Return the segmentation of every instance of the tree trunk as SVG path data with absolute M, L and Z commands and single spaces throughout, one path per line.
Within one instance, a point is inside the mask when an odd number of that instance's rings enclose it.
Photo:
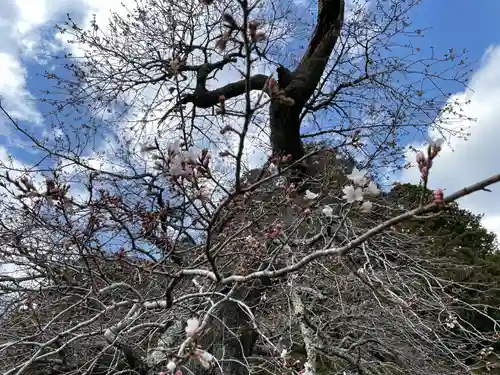
M 300 120 L 299 118 L 301 110 L 300 106 L 288 106 L 275 99 L 271 101 L 270 110 L 271 136 L 271 144 L 274 151 L 281 156 L 291 155 L 294 161 L 299 159 L 304 156 L 304 149 L 300 134 Z
M 339 36 L 343 21 L 344 7 L 344 0 L 318 0 L 318 19 L 307 49 L 296 69 L 292 73 L 281 66 L 278 69 L 278 83 L 281 94 L 293 100 L 294 104 L 284 103 L 277 97 L 272 98 L 270 106 L 270 141 L 275 154 L 281 156 L 291 156 L 291 161 L 296 161 L 306 155 L 300 134 L 300 114 L 320 81 L 336 42 Z M 248 375 L 245 357 L 250 355 L 257 339 L 257 335 L 243 310 L 236 303 L 228 302 L 222 306 L 218 317 L 223 319 L 214 322 L 214 329 L 207 341 L 211 341 L 213 351 L 217 358 L 232 359 L 234 361 L 223 361 L 222 368 L 225 375 Z M 181 104 L 192 103 L 197 107 L 208 108 L 218 104 L 218 98 L 222 95 L 227 98 L 243 95 L 247 89 L 247 80 L 234 82 L 212 91 L 207 91 L 205 85 L 209 72 L 224 66 L 230 59 L 228 58 L 218 63 L 204 65 L 198 70 L 197 89 L 194 94 L 188 94 L 182 99 Z M 258 303 L 266 286 L 260 285 L 242 285 L 236 296 L 248 306 Z M 249 90 L 262 90 L 271 95 L 267 86 L 268 77 L 260 74 L 249 77 Z M 304 166 L 299 166 L 298 173 L 305 173 Z

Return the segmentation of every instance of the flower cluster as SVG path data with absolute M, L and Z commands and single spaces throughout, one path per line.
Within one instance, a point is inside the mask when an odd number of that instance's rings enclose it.
M 169 144 L 168 149 L 167 156 L 163 161 L 161 156 L 153 154 L 152 158 L 157 160 L 155 163 L 155 169 L 165 171 L 169 173 L 171 177 L 175 180 L 179 178 L 183 178 L 190 180 L 199 175 L 202 175 L 208 172 L 211 156 L 206 148 L 201 151 L 197 158 L 192 150 L 182 150 L 180 141 L 178 140 L 173 143 Z M 141 147 L 141 152 L 150 152 L 158 149 L 154 146 L 146 146 Z
M 167 364 L 167 369 L 169 373 L 172 373 L 176 368 L 175 362 L 171 361 Z M 174 375 L 183 375 L 182 371 L 179 368 L 175 373 Z M 167 375 L 163 372 L 159 372 L 159 375 Z
M 291 370 L 298 370 L 300 365 L 300 360 L 294 360 L 294 359 L 291 355 L 291 354 L 287 349 L 283 349 L 280 355 L 282 362 L 283 366 L 288 369 Z
M 266 35 L 264 31 L 262 30 L 257 30 L 260 25 L 259 21 L 253 20 L 249 22 L 248 23 L 248 33 L 250 37 L 250 39 L 254 42 L 260 42 L 265 40 L 266 39 Z
M 274 77 L 272 76 L 270 76 L 267 83 L 268 88 L 271 95 L 278 95 L 280 91 L 278 83 Z
M 443 204 L 444 202 L 444 194 L 442 189 L 439 188 L 435 190 L 433 196 L 434 194 L 434 203 L 439 204 Z
M 322 210 L 322 214 L 325 216 L 330 218 L 333 217 L 334 213 L 333 208 L 331 206 L 327 205 L 328 206 L 324 206 L 324 208 Z
M 198 319 L 196 318 L 192 318 L 187 320 L 187 324 L 185 328 L 186 336 L 189 337 L 194 337 L 197 333 L 198 330 L 200 326 L 200 323 Z
M 424 184 L 427 185 L 430 170 L 433 164 L 434 158 L 438 155 L 442 148 L 444 141 L 443 139 L 438 139 L 436 140 L 429 140 L 429 144 L 427 150 L 427 155 L 425 155 L 423 151 L 419 151 L 416 155 L 416 161 L 420 172 L 421 178 Z M 439 188 L 434 191 L 434 203 L 439 204 L 444 204 L 444 195 L 442 189 Z
M 228 42 L 230 41 L 234 30 L 238 30 L 242 27 L 237 24 L 232 15 L 228 13 L 224 13 L 223 18 L 225 25 L 228 29 L 223 34 L 215 43 L 215 47 L 219 52 L 223 52 L 227 47 Z M 261 42 L 267 39 L 267 37 L 264 31 L 258 29 L 260 24 L 257 20 L 253 20 L 248 23 L 247 27 L 248 35 L 251 41 L 256 43 Z
M 279 88 L 279 85 L 275 78 L 271 75 L 267 81 L 268 94 L 273 98 L 277 99 L 278 100 L 282 103 L 286 105 L 292 106 L 296 103 L 295 102 L 291 97 L 286 96 L 284 91 Z
M 205 350 L 198 348 L 194 350 L 194 356 L 205 370 L 209 370 L 213 365 L 214 359 L 213 355 L 208 352 Z
M 458 321 L 456 316 L 450 313 L 445 322 L 445 324 L 448 328 L 453 329 L 457 324 L 458 326 Z
M 27 301 L 23 301 L 21 305 L 19 307 L 19 312 L 22 312 L 27 311 L 31 309 L 31 310 L 35 310 L 38 308 L 38 304 Z
M 269 170 L 274 173 L 278 171 L 280 166 L 283 164 L 285 164 L 289 163 L 292 159 L 292 155 L 290 154 L 283 156 L 277 155 L 276 153 L 272 153 L 268 158 L 267 163 Z
M 491 347 L 487 347 L 489 348 L 482 348 L 479 353 L 479 357 L 480 355 L 481 359 L 483 359 L 487 357 L 492 354 L 494 349 Z
M 227 29 L 223 34 L 216 42 L 215 47 L 219 52 L 223 52 L 227 47 L 228 42 L 231 38 L 233 31 L 239 28 L 238 24 L 237 24 L 232 15 L 228 13 L 224 13 L 223 16 L 223 20 L 227 23 L 224 25 L 228 28 Z
M 214 358 L 212 354 L 198 346 L 194 349 L 190 355 L 192 358 L 196 359 L 205 370 L 209 370 L 213 366 Z M 187 319 L 187 323 L 185 328 L 186 336 L 189 338 L 193 339 L 197 336 L 200 327 L 200 323 L 199 319 L 195 318 Z M 182 371 L 176 367 L 178 366 L 174 360 L 170 360 L 166 366 L 168 373 L 176 373 L 173 375 L 182 375 Z M 167 375 L 163 372 L 160 372 L 159 375 Z M 192 281 L 198 286 L 196 281 L 194 280 Z
M 187 56 L 178 56 L 164 62 L 164 67 L 166 71 L 174 75 L 175 76 L 179 74 L 181 70 L 181 68 L 185 65 L 187 58 Z
M 271 239 L 278 238 L 280 235 L 282 230 L 282 226 L 281 224 L 277 224 L 273 226 L 272 226 L 268 229 L 267 236 L 267 237 Z
M 219 108 L 217 108 L 217 113 L 220 114 L 225 114 L 226 110 L 225 104 L 226 98 L 225 96 L 221 94 L 219 97 Z
M 368 213 L 372 210 L 373 206 L 372 202 L 368 201 L 364 201 L 364 196 L 370 196 L 375 197 L 379 195 L 380 191 L 375 182 L 369 180 L 366 176 L 367 172 L 364 170 L 359 170 L 355 167 L 350 174 L 346 177 L 354 183 L 343 188 L 343 192 L 344 194 L 343 198 L 349 203 L 359 202 L 363 202 L 360 206 L 360 211 L 364 213 Z
M 317 198 L 319 194 L 311 192 L 310 190 L 306 190 L 304 197 L 307 200 L 313 200 Z
M 260 248 L 261 247 L 261 243 L 254 237 L 250 235 L 245 238 L 246 245 L 247 244 L 250 248 L 255 250 Z
M 433 160 L 438 154 L 441 151 L 444 141 L 442 138 L 437 140 L 431 140 L 427 149 L 427 157 L 423 151 L 419 151 L 416 155 L 416 159 L 417 163 L 421 176 L 421 177 L 425 184 L 427 183 L 429 172 L 433 164 Z

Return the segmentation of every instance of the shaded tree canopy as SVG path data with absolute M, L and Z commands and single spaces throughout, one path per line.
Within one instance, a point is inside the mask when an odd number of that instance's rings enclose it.
M 291 372 L 300 369 L 314 350 L 317 374 L 346 371 L 372 374 L 460 372 L 460 361 L 473 368 L 495 363 L 480 351 L 496 345 L 496 321 L 498 298 L 492 293 L 499 285 L 495 254 L 496 245 L 493 236 L 477 225 L 477 217 L 452 205 L 449 210 L 425 220 L 405 220 L 363 243 L 362 247 L 339 257 L 326 257 L 308 264 L 300 272 L 268 282 L 264 279 L 249 280 L 244 289 L 225 290 L 212 281 L 189 277 L 190 272 L 167 260 L 149 260 L 130 249 L 123 253 L 102 252 L 88 243 L 77 242 L 61 251 L 61 245 L 54 243 L 51 251 L 39 250 L 26 242 L 43 228 L 41 221 L 4 238 L 8 247 L 27 250 L 19 263 L 33 268 L 26 276 L 1 280 L 5 298 L 2 323 L 2 369 L 13 368 L 37 352 L 39 357 L 27 369 L 31 373 L 71 373 L 77 369 L 94 373 L 114 373 L 128 369 L 146 373 L 163 370 L 184 339 L 185 321 L 201 310 L 211 310 L 208 331 L 197 341 L 200 346 L 217 357 L 222 367 L 232 345 L 250 345 L 251 353 L 231 352 L 234 356 L 243 355 L 252 371 Z M 334 243 L 341 247 L 355 233 L 378 224 L 414 205 L 423 188 L 411 185 L 398 186 L 372 200 L 377 207 L 368 215 L 346 208 L 335 194 L 335 184 L 347 182 L 337 157 L 317 156 L 323 165 L 318 175 L 321 195 L 314 203 L 286 192 L 286 188 L 258 188 L 248 198 L 236 199 L 228 214 L 224 230 L 214 236 L 214 249 L 227 242 L 232 245 L 222 249 L 216 259 L 217 264 L 231 266 L 231 273 L 242 274 L 265 262 L 278 268 Z M 195 264 L 203 256 L 205 240 L 198 243 L 183 240 L 174 247 L 176 251 L 184 254 L 184 263 Z M 223 304 L 224 298 L 231 298 L 247 306 L 236 311 L 245 318 L 228 321 L 237 326 L 220 326 L 218 322 L 227 323 L 235 305 Z M 457 249 L 481 242 L 484 254 L 465 258 Z M 480 279 L 460 277 L 461 270 L 473 270 L 480 266 Z M 473 226 L 474 236 L 457 238 L 464 232 L 449 230 L 461 226 Z M 25 340 L 49 343 L 40 350 Z M 324 215 L 325 206 L 334 209 L 332 216 Z M 225 371 L 241 371 L 241 367 L 228 366 Z M 127 323 L 134 306 L 141 306 Z M 249 317 L 252 334 L 245 333 Z M 119 337 L 110 336 L 113 328 L 120 332 Z M 65 229 L 51 228 L 55 236 Z M 192 357 L 185 365 L 197 365 Z M 445 227 L 451 217 L 455 225 Z M 286 359 L 281 356 L 283 349 L 287 350 Z M 75 252 L 74 245 L 84 247 Z M 222 308 L 212 310 L 218 302 Z
M 270 1 L 180 1 L 136 0 L 133 7 L 112 14 L 106 26 L 94 19 L 87 30 L 71 17 L 57 28 L 66 39 L 65 52 L 55 59 L 64 69 L 45 73 L 48 84 L 42 103 L 55 132 L 39 138 L 0 107 L 14 130 L 21 133 L 40 159 L 31 166 L 1 165 L 0 258 L 13 272 L 1 275 L 0 368 L 4 374 L 218 374 L 464 374 L 496 366 L 498 286 L 494 237 L 480 226 L 479 218 L 458 208 L 453 202 L 499 181 L 500 175 L 489 176 L 445 197 L 442 190 L 425 190 L 443 143 L 433 140 L 415 156 L 423 183 L 396 187 L 388 193 L 382 184 L 385 173 L 408 167 L 401 138 L 432 129 L 452 137 L 441 124 L 451 117 L 462 117 L 458 103 L 449 103 L 447 93 L 428 89 L 446 81 L 463 86 L 469 72 L 465 56 L 454 50 L 428 56 L 411 41 L 423 35 L 409 17 L 418 0 L 368 1 L 321 0 L 308 5 Z

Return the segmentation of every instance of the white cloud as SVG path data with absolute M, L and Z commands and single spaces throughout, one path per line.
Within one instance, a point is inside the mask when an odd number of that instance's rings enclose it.
M 27 89 L 27 73 L 23 65 L 22 58 L 30 58 L 39 63 L 43 63 L 47 60 L 42 56 L 58 48 L 58 46 L 44 38 L 42 30 L 51 27 L 65 18 L 65 12 L 75 13 L 87 23 L 94 13 L 100 21 L 105 21 L 112 10 L 120 9 L 122 0 L 109 0 L 105 1 L 95 0 L 16 0 L 2 5 L 2 10 L 0 16 L 0 32 L 2 36 L 0 43 L 0 74 L 2 78 L 0 85 L 0 95 L 2 102 L 13 116 L 21 120 L 26 120 L 36 123 L 41 123 L 41 116 L 36 109 L 33 97 Z M 126 0 L 125 5 L 133 2 Z
M 0 77 L 3 77 L 0 81 L 0 95 L 3 103 L 12 116 L 17 119 L 30 121 L 34 123 L 41 123 L 41 117 L 35 107 L 34 97 L 26 90 L 26 85 L 27 73 L 21 64 L 19 60 L 8 54 L 0 52 Z
M 33 28 L 46 22 L 47 17 L 49 13 L 49 5 L 50 1 L 44 0 L 40 0 L 35 2 L 27 0 L 17 0 L 16 3 L 18 11 L 18 17 L 15 23 L 14 27 L 18 30 L 23 34 L 32 30 Z
M 481 66 L 472 76 L 468 88 L 450 98 L 450 102 L 465 103 L 470 100 L 470 104 L 464 106 L 464 114 L 477 121 L 469 121 L 454 118 L 448 125 L 443 126 L 450 130 L 458 130 L 463 129 L 470 134 L 467 140 L 455 138 L 451 139 L 450 144 L 445 146 L 440 154 L 436 159 L 431 170 L 429 185 L 431 189 L 439 187 L 445 189 L 445 195 L 500 172 L 499 160 L 500 130 L 499 122 L 500 112 L 500 46 L 495 46 L 488 49 L 483 57 Z M 482 213 L 486 215 L 483 222 L 486 227 L 500 235 L 500 184 L 491 186 L 491 193 L 479 191 L 460 200 L 461 206 L 476 213 Z M 412 168 L 403 174 L 401 180 L 405 181 L 418 182 L 419 177 L 417 168 Z M 437 135 L 434 130 L 429 135 L 435 139 Z M 414 163 L 414 154 L 410 154 L 410 158 Z

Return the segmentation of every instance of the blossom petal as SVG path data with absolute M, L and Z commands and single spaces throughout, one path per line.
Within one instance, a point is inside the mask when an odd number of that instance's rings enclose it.
M 360 208 L 360 211 L 364 213 L 368 213 L 371 212 L 372 208 L 373 208 L 373 204 L 369 201 L 364 201 Z
M 330 217 L 330 219 L 333 215 L 333 209 L 329 206 L 325 206 L 322 210 L 322 214 L 326 216 L 326 217 Z
M 318 196 L 318 194 L 314 193 L 309 190 L 306 190 L 305 195 L 305 199 L 312 200 L 316 199 Z
M 379 195 L 380 193 L 380 191 L 376 184 L 372 181 L 371 180 L 366 189 L 366 193 L 371 196 L 375 197 Z

